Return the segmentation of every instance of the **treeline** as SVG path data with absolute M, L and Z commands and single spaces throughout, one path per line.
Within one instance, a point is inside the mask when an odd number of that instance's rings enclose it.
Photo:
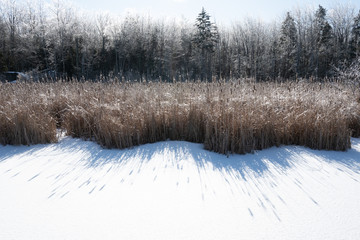
M 281 21 L 268 24 L 252 19 L 246 19 L 229 27 L 220 27 L 215 24 L 206 10 L 202 9 L 196 19 L 189 21 L 168 21 L 154 20 L 150 17 L 131 15 L 116 17 L 107 14 L 87 15 L 64 2 L 57 0 L 48 5 L 40 1 L 21 5 L 14 0 L 0 0 L 0 72 L 13 71 L 32 71 L 49 74 L 61 77 L 94 79 L 100 76 L 111 76 L 130 80 L 134 79 L 191 80 L 199 79 L 204 80 L 236 78 L 253 78 L 260 80 L 283 78 L 289 79 L 302 78 L 321 78 L 334 76 L 336 68 L 349 65 L 360 56 L 360 12 L 349 5 L 339 5 L 329 10 L 319 6 L 315 9 L 300 9 L 288 12 Z

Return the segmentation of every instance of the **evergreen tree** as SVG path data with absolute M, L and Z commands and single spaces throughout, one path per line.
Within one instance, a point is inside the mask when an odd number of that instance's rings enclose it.
M 331 59 L 331 46 L 332 32 L 332 28 L 326 19 L 326 9 L 319 5 L 319 7 L 315 14 L 315 20 L 314 24 L 315 32 L 315 68 L 313 74 L 317 77 L 323 78 L 326 74 L 330 67 Z
M 281 59 L 281 63 L 282 63 L 280 72 L 280 76 L 284 78 L 291 78 L 296 77 L 296 61 L 297 39 L 297 32 L 295 22 L 292 16 L 288 12 L 286 17 L 282 24 L 281 31 L 280 43 Z
M 216 25 L 210 21 L 210 14 L 209 16 L 203 7 L 202 10 L 199 14 L 197 18 L 195 23 L 196 31 L 193 38 L 193 43 L 195 48 L 198 52 L 199 56 L 198 60 L 200 61 L 200 76 L 201 80 L 208 79 L 206 80 L 211 80 L 212 76 L 212 58 L 215 51 L 215 48 L 219 38 L 218 31 Z

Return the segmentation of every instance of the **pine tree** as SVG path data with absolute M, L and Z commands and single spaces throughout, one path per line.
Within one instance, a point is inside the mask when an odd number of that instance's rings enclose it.
M 291 78 L 296 77 L 296 60 L 297 38 L 297 32 L 295 22 L 293 17 L 288 12 L 286 17 L 282 24 L 281 31 L 280 43 L 281 59 L 282 64 L 280 72 L 280 76 L 284 78 Z
M 199 60 L 200 62 L 200 74 L 201 80 L 208 79 L 206 80 L 211 80 L 212 76 L 212 58 L 215 51 L 215 48 L 219 38 L 217 27 L 215 24 L 210 21 L 210 14 L 209 16 L 203 7 L 202 10 L 199 14 L 197 18 L 195 23 L 196 31 L 193 38 L 193 43 L 200 56 Z
M 321 78 L 325 77 L 326 73 L 329 69 L 331 61 L 331 48 L 332 32 L 332 28 L 326 19 L 326 9 L 319 5 L 319 7 L 315 14 L 314 26 L 315 34 L 315 64 L 314 75 Z

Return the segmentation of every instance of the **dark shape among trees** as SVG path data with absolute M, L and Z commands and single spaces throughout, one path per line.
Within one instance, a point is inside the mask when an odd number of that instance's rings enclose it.
M 355 18 L 354 17 L 354 22 L 352 27 L 351 38 L 351 58 L 359 58 L 360 56 L 360 10 L 359 12 Z
M 80 15 L 80 12 L 59 0 L 53 1 L 52 6 L 45 6 L 39 2 L 19 5 L 15 0 L 0 0 L 0 72 L 13 71 L 21 72 L 32 71 L 70 78 L 94 79 L 101 77 L 114 76 L 120 79 L 134 80 L 147 79 L 161 79 L 167 81 L 201 80 L 208 81 L 215 79 L 244 78 L 254 78 L 258 80 L 264 80 L 280 78 L 294 79 L 299 78 L 321 78 L 334 76 L 334 68 L 343 65 L 348 66 L 360 56 L 360 12 L 356 13 L 353 7 L 340 4 L 329 12 L 321 6 L 311 11 L 299 9 L 293 12 L 288 12 L 281 22 L 268 24 L 248 18 L 229 27 L 218 28 L 212 21 L 207 11 L 203 7 L 194 22 L 168 22 L 153 20 L 149 17 L 129 15 L 119 18 L 103 14 L 92 16 Z
M 326 76 L 327 67 L 332 63 L 331 55 L 330 51 L 332 47 L 332 28 L 326 19 L 326 11 L 320 4 L 319 7 L 315 14 L 314 30 L 315 34 L 314 51 L 313 50 L 314 56 L 312 56 L 313 62 L 311 62 L 312 75 L 316 77 L 322 78 Z
M 218 41 L 218 33 L 217 28 L 215 24 L 211 23 L 210 17 L 206 12 L 203 7 L 201 12 L 198 16 L 196 20 L 195 27 L 196 27 L 195 32 L 193 39 L 193 43 L 195 48 L 195 55 L 197 61 L 200 62 L 200 79 L 203 80 L 208 79 L 206 80 L 211 80 L 213 71 L 212 65 L 212 61 Z
M 289 78 L 293 76 L 298 73 L 297 68 L 298 65 L 296 61 L 297 39 L 297 32 L 294 20 L 288 11 L 285 19 L 282 24 L 281 28 L 280 45 L 281 63 L 280 76 L 284 78 Z

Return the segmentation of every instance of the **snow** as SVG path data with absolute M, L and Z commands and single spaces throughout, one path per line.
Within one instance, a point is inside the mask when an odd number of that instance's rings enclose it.
M 64 137 L 56 144 L 28 146 L 0 146 L 0 239 L 45 239 L 219 239 L 360 239 L 360 139 L 352 139 L 352 149 L 346 152 L 318 151 L 296 146 L 286 146 L 259 151 L 253 154 L 225 156 L 204 150 L 201 144 L 176 141 L 168 141 L 145 145 L 125 150 L 106 150 L 92 142 Z

